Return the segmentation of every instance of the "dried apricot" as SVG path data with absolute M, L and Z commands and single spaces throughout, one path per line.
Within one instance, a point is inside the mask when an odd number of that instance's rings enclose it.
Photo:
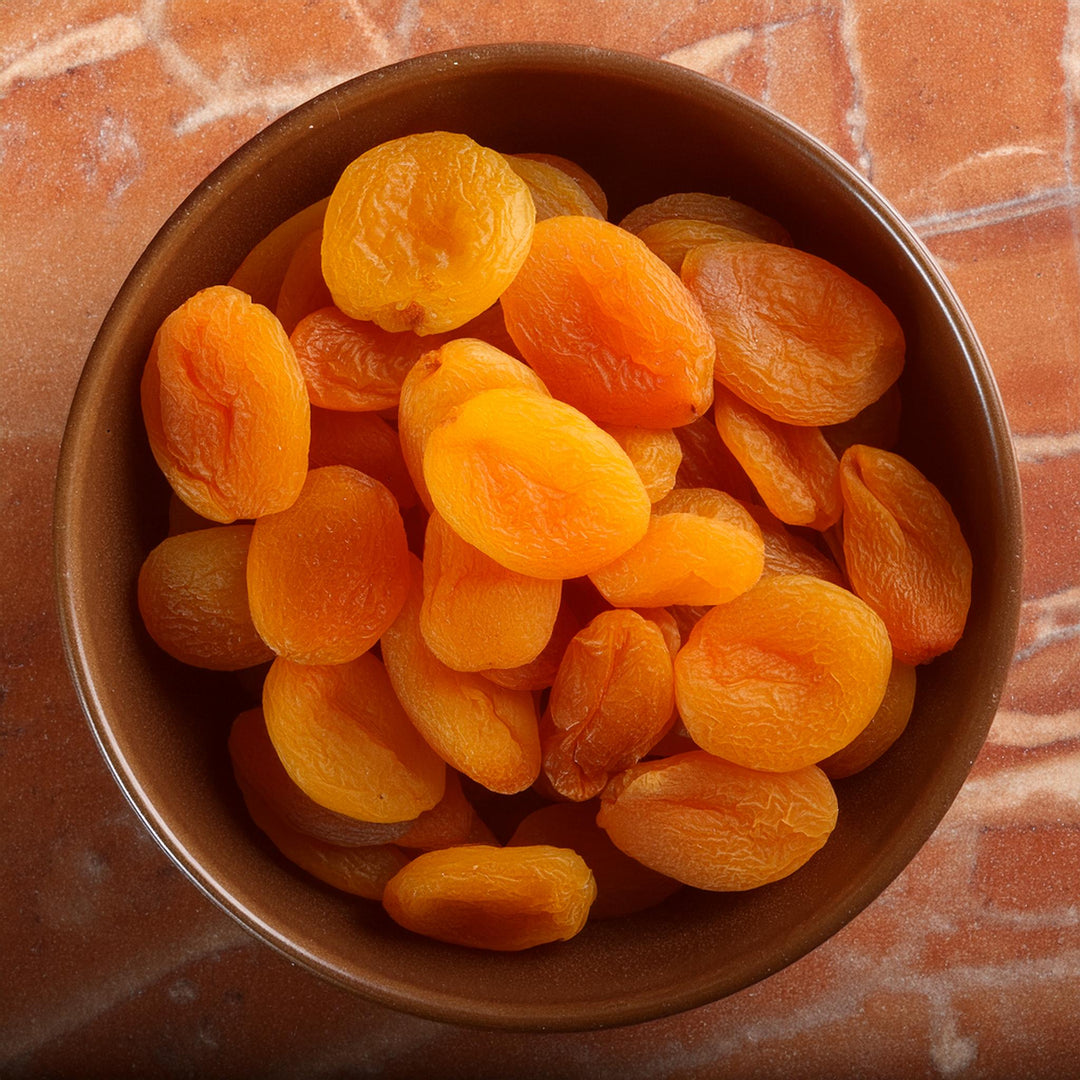
M 811 576 L 789 575 L 764 578 L 752 589 L 724 605 L 712 608 L 697 623 L 675 661 L 675 687 L 679 714 L 696 744 L 715 755 L 753 769 L 787 772 L 821 760 L 850 742 L 869 722 L 883 699 L 893 659 L 886 629 L 876 614 L 853 593 Z
M 676 477 L 676 488 L 716 488 L 745 502 L 758 502 L 759 496 L 745 471 L 721 439 L 711 413 L 690 424 L 674 430 L 682 450 L 682 459 Z
M 655 505 L 644 537 L 623 555 L 588 575 L 607 601 L 618 607 L 665 607 L 671 605 L 704 605 L 723 604 L 752 587 L 761 575 L 765 550 L 759 527 L 737 500 L 715 489 L 676 489 Z
M 509 840 L 507 847 L 544 844 L 576 851 L 588 865 L 596 881 L 597 895 L 589 913 L 590 920 L 620 917 L 653 907 L 680 889 L 681 883 L 647 868 L 618 849 L 596 823 L 597 803 L 592 801 L 577 803 L 553 803 L 537 809 L 523 819 Z
M 603 793 L 597 821 L 621 850 L 653 870 L 697 888 L 719 891 L 742 891 L 780 880 L 798 869 L 825 844 L 836 824 L 839 807 L 831 784 L 820 769 L 812 765 L 786 773 L 761 772 L 740 766 L 699 750 L 638 764 L 615 778 Z
M 218 670 L 238 670 L 271 660 L 274 654 L 255 630 L 249 609 L 246 570 L 252 527 L 247 523 L 199 529 L 166 538 L 149 553 L 141 568 L 138 579 L 137 600 L 144 625 L 156 643 L 174 658 L 193 666 Z
M 643 427 L 668 428 L 690 423 L 708 409 L 712 396 L 714 342 L 695 302 L 677 276 L 637 238 L 607 221 L 568 215 L 537 223 L 528 259 L 504 293 L 501 301 L 508 331 L 524 357 L 556 396 L 581 410 L 597 422 Z
M 459 327 L 494 303 L 520 268 L 528 252 L 536 213 L 528 188 L 499 153 L 481 146 L 463 134 L 429 131 L 385 142 L 365 152 L 345 169 L 330 198 L 325 217 L 322 253 L 323 273 L 338 308 L 354 318 L 371 320 L 388 330 L 410 330 L 426 335 Z
M 528 186 L 536 209 L 536 221 L 564 215 L 583 215 L 603 220 L 603 215 L 579 183 L 563 170 L 548 162 L 511 155 L 503 155 L 511 168 Z
M 537 691 L 550 687 L 553 682 L 566 647 L 581 625 L 568 603 L 564 601 L 560 605 L 550 637 L 538 656 L 531 662 L 516 667 L 484 670 L 482 674 L 496 684 L 510 689 Z
M 692 249 L 705 244 L 729 241 L 752 241 L 761 239 L 746 231 L 727 225 L 687 218 L 673 218 L 657 221 L 636 231 L 639 238 L 675 272 L 679 273 L 686 255 Z
M 314 230 L 301 239 L 289 263 L 280 288 L 275 313 L 287 334 L 291 335 L 302 318 L 318 310 L 332 306 L 333 299 L 322 275 L 321 258 L 322 227 Z
M 450 766 L 491 790 L 509 795 L 530 786 L 540 771 L 540 753 L 536 705 L 531 693 L 501 688 L 477 673 L 457 672 L 443 664 L 427 647 L 419 624 L 423 592 L 423 571 L 419 560 L 410 555 L 410 592 L 398 617 L 381 639 L 382 653 L 393 687 L 408 716 L 429 744 Z
M 300 663 L 329 664 L 348 662 L 371 648 L 398 614 L 408 589 L 407 542 L 397 502 L 385 485 L 347 466 L 328 466 L 312 470 L 298 499 L 288 510 L 258 519 L 254 527 L 247 566 L 248 591 L 252 617 L 261 636 L 277 654 Z
M 474 396 L 452 412 L 428 437 L 424 458 L 424 475 L 433 504 L 458 535 L 504 566 L 530 576 L 555 579 L 581 576 L 613 561 L 640 540 L 648 527 L 650 504 L 644 486 L 626 454 L 610 436 L 570 405 L 532 390 L 493 389 Z
M 683 279 L 700 304 L 716 341 L 716 379 L 761 412 L 784 423 L 812 426 L 835 424 L 848 420 L 882 395 L 897 380 L 904 363 L 904 334 L 894 315 L 874 292 L 828 261 L 795 248 L 763 243 L 723 243 L 701 246 L 688 253 L 681 269 Z
M 578 163 L 562 156 L 546 153 L 520 153 L 512 156 L 517 158 L 544 162 L 554 166 L 564 172 L 579 184 L 605 219 L 608 213 L 608 201 L 606 195 L 598 181 Z
M 844 503 L 843 549 L 847 572 L 853 588 L 885 622 L 898 660 L 910 664 L 924 663 L 954 647 L 963 632 L 971 599 L 972 558 L 952 508 L 940 492 L 914 465 L 895 453 L 858 444 L 846 450 L 841 462 L 841 483 Z
M 540 729 L 544 773 L 552 788 L 562 797 L 579 802 L 593 797 L 601 791 L 611 776 L 639 760 L 656 743 L 671 720 L 673 705 L 672 658 L 661 629 L 632 610 L 613 610 L 600 614 L 571 640 L 559 668 Z
M 263 710 L 268 733 L 281 761 L 292 780 L 317 803 L 339 813 L 368 822 L 410 821 L 437 804 L 444 794 L 446 769 L 444 764 L 413 727 L 397 699 L 382 663 L 369 652 L 350 662 L 332 665 L 300 665 L 279 657 L 270 668 L 263 688 Z
M 819 763 L 822 770 L 831 779 L 840 779 L 854 774 L 869 766 L 886 752 L 906 729 L 913 708 L 916 688 L 916 668 L 894 660 L 883 701 L 867 726 L 852 742 Z
M 820 530 L 827 529 L 839 519 L 842 509 L 839 478 L 839 461 L 819 428 L 781 423 L 762 413 L 719 385 L 714 405 L 715 422 L 721 437 L 750 478 L 762 501 L 777 518 L 788 525 L 803 525 Z
M 673 430 L 607 425 L 601 425 L 616 440 L 626 453 L 642 481 L 651 502 L 655 503 L 668 494 L 674 486 L 678 470 L 682 460 L 682 451 L 680 443 Z
M 418 855 L 388 883 L 382 899 L 387 913 L 400 925 L 422 935 L 453 944 L 502 951 L 515 951 L 573 937 L 583 928 L 597 889 L 589 866 L 573 851 L 541 845 L 501 848 L 482 845 L 463 845 Z
M 729 197 L 697 192 L 680 192 L 666 195 L 636 208 L 624 217 L 620 223 L 621 228 L 637 234 L 650 225 L 672 219 L 688 219 L 721 225 L 748 233 L 762 240 L 777 244 L 786 244 L 790 242 L 788 231 L 778 222 L 750 206 Z
M 397 839 L 398 846 L 418 850 L 433 850 L 458 844 L 498 844 L 493 835 L 464 794 L 460 775 L 454 769 L 447 769 L 445 793 L 436 806 L 422 813 Z
M 237 715 L 230 730 L 228 747 L 236 781 L 246 795 L 254 796 L 284 824 L 297 833 L 319 841 L 341 847 L 380 845 L 393 842 L 413 827 L 414 822 L 367 822 L 329 809 L 316 802 L 293 781 L 280 759 L 267 731 L 262 708 L 254 708 Z
M 401 386 L 398 425 L 403 455 L 422 502 L 430 510 L 432 505 L 423 474 L 423 458 L 430 433 L 452 410 L 483 390 L 499 388 L 527 388 L 546 395 L 546 388 L 531 368 L 499 348 L 475 338 L 460 338 L 445 343 L 424 355 L 407 374 Z
M 459 537 L 435 511 L 428 521 L 423 556 L 423 600 L 419 623 L 426 643 L 439 660 L 458 671 L 482 671 L 489 668 L 514 668 L 535 660 L 551 637 L 561 600 L 561 581 L 536 579 L 505 568 Z
M 153 456 L 179 498 L 203 517 L 222 524 L 285 510 L 298 495 L 306 476 L 310 428 L 309 403 L 300 370 L 288 338 L 272 313 L 230 286 L 213 286 L 198 293 L 165 319 L 155 338 L 141 383 L 142 412 Z
M 844 574 L 832 558 L 804 536 L 790 530 L 765 507 L 750 503 L 742 503 L 744 508 L 760 527 L 764 544 L 764 559 L 763 576 L 774 574 L 805 574 L 815 576 L 845 588 L 847 584 Z

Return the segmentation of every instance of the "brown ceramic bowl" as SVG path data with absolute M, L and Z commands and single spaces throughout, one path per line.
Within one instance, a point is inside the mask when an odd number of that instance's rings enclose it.
M 512 1029 L 581 1029 L 647 1020 L 712 1001 L 774 973 L 823 942 L 864 908 L 895 878 L 931 834 L 960 788 L 987 734 L 1009 663 L 1018 615 L 1021 551 L 1019 488 L 1009 433 L 990 371 L 960 304 L 926 250 L 892 208 L 838 157 L 767 109 L 703 77 L 663 63 L 584 47 L 510 44 L 416 58 L 339 86 L 285 116 L 245 145 L 199 186 L 162 229 L 133 270 L 104 322 L 80 382 L 63 443 L 56 501 L 56 555 L 60 611 L 71 668 L 94 734 L 116 779 L 156 839 L 204 892 L 258 936 L 301 964 L 380 1003 L 436 1019 Z M 637 204 L 679 189 L 725 193 L 752 204 L 788 225 L 796 243 L 837 263 L 876 290 L 899 316 L 909 342 L 901 448 L 950 498 L 974 552 L 974 597 L 966 635 L 955 650 L 922 670 L 916 710 L 903 740 L 867 772 L 839 783 L 840 823 L 826 847 L 795 876 L 748 894 L 712 894 L 686 889 L 662 906 L 632 918 L 591 924 L 573 941 L 517 954 L 496 954 L 445 945 L 400 931 L 375 905 L 335 893 L 287 864 L 251 824 L 231 777 L 225 733 L 244 696 L 235 678 L 181 668 L 149 642 L 134 605 L 136 575 L 146 553 L 165 534 L 167 489 L 151 458 L 140 418 L 138 382 L 153 333 L 166 314 L 201 287 L 226 280 L 246 252 L 279 221 L 328 193 L 346 163 L 381 140 L 431 128 L 460 131 L 503 151 L 549 151 L 577 160 L 598 178 L 610 197 L 613 221 Z

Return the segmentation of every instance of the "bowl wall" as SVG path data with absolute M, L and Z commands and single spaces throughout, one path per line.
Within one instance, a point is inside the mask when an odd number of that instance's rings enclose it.
M 56 557 L 62 623 L 73 675 L 100 748 L 124 791 L 162 846 L 209 896 L 286 955 L 382 1003 L 438 1019 L 506 1028 L 587 1028 L 649 1019 L 717 999 L 776 971 L 818 945 L 861 910 L 898 874 L 941 820 L 985 739 L 1010 660 L 1018 615 L 1021 550 L 1018 484 L 1007 428 L 992 377 L 961 307 L 923 247 L 888 205 L 834 154 L 765 109 L 703 77 L 658 62 L 587 48 L 533 45 L 468 49 L 411 60 L 338 87 L 282 118 L 232 156 L 174 214 L 134 269 L 107 317 L 86 365 L 65 435 L 57 490 Z M 278 222 L 329 192 L 342 169 L 363 150 L 390 137 L 432 129 L 460 130 L 501 151 L 551 151 L 578 161 L 596 176 L 610 197 L 612 221 L 641 202 L 678 190 L 712 191 L 744 200 L 788 225 L 796 244 L 832 260 L 875 289 L 902 320 L 909 346 L 901 448 L 950 498 L 974 552 L 974 597 L 967 632 L 956 650 L 922 670 L 915 714 L 903 739 L 870 770 L 839 783 L 840 823 L 828 844 L 804 869 L 782 882 L 746 894 L 681 893 L 661 907 L 629 919 L 593 924 L 571 942 L 518 954 L 489 954 L 424 940 L 397 929 L 378 907 L 326 889 L 283 861 L 250 822 L 231 777 L 225 742 L 231 718 L 247 702 L 236 678 L 184 669 L 157 650 L 142 629 L 135 603 L 135 580 L 145 553 L 166 534 L 167 488 L 152 461 L 141 423 L 137 386 L 153 334 L 164 317 L 199 288 L 227 279 L 247 251 Z

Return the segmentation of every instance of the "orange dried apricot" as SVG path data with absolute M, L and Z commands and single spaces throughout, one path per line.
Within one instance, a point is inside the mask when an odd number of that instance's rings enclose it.
M 483 822 L 463 791 L 460 774 L 448 768 L 444 795 L 436 806 L 418 816 L 396 840 L 397 846 L 417 850 L 433 850 L 460 844 L 498 844 L 493 835 Z
M 759 496 L 745 471 L 723 442 L 711 413 L 692 423 L 674 430 L 682 450 L 682 460 L 676 476 L 676 488 L 716 488 L 746 503 L 758 502 Z
M 775 574 L 805 574 L 815 576 L 845 588 L 847 584 L 845 576 L 833 559 L 803 536 L 791 531 L 765 507 L 750 503 L 742 503 L 744 508 L 756 522 L 761 530 L 764 544 L 764 559 L 763 576 Z
M 665 607 L 671 605 L 709 605 L 725 603 L 752 587 L 762 573 L 764 549 L 760 528 L 737 500 L 716 489 L 676 489 L 654 506 L 645 536 L 625 554 L 588 575 L 607 601 L 618 607 Z
M 422 502 L 430 510 L 432 505 L 423 474 L 423 460 L 429 434 L 453 409 L 484 390 L 499 388 L 527 388 L 546 395 L 546 388 L 532 369 L 504 351 L 479 339 L 465 337 L 449 341 L 422 356 L 405 377 L 401 387 L 398 422 L 402 451 L 409 471 Z
M 666 195 L 634 209 L 622 219 L 619 226 L 638 235 L 645 228 L 658 222 L 674 219 L 687 219 L 721 225 L 748 233 L 762 240 L 777 244 L 786 244 L 790 242 L 788 231 L 778 222 L 750 206 L 729 197 L 697 192 L 680 192 Z
M 780 880 L 804 865 L 825 843 L 835 827 L 838 811 L 836 796 L 825 774 L 813 764 L 784 774 L 751 770 L 699 750 L 641 763 L 617 776 L 603 793 L 597 821 L 619 848 L 651 869 L 697 888 L 718 891 L 742 891 Z
M 419 624 L 423 592 L 423 570 L 418 558 L 409 555 L 410 585 L 408 596 L 399 616 L 381 638 L 382 654 L 393 688 L 410 719 L 425 739 L 445 761 L 460 772 L 493 791 L 509 794 L 529 788 L 541 769 L 536 705 L 531 693 L 501 688 L 477 673 L 457 672 L 443 664 L 427 647 Z
M 600 211 L 601 215 L 606 218 L 608 213 L 608 201 L 605 193 L 598 181 L 577 162 L 558 155 L 546 153 L 520 153 L 512 156 L 517 158 L 544 162 L 554 166 L 564 172 L 579 184 L 593 203 Z
M 610 425 L 601 426 L 616 440 L 626 453 L 642 481 L 651 502 L 656 503 L 672 490 L 682 458 L 682 450 L 679 440 L 672 429 L 656 429 Z
M 386 486 L 391 492 L 402 510 L 417 504 L 417 495 L 402 454 L 398 433 L 377 413 L 357 413 L 323 409 L 313 406 L 311 412 L 311 440 L 309 452 L 309 469 L 315 469 L 330 465 L 344 465 L 369 476 Z
M 288 510 L 256 520 L 246 568 L 251 615 L 261 636 L 277 654 L 300 663 L 329 664 L 348 662 L 371 648 L 398 614 L 408 589 L 407 540 L 395 496 L 379 481 L 346 466 L 328 466 L 312 470 L 298 499 Z
M 762 501 L 777 518 L 788 525 L 803 525 L 820 530 L 827 529 L 839 519 L 842 508 L 839 479 L 839 461 L 819 428 L 781 423 L 762 413 L 722 387 L 717 385 L 714 407 L 715 422 L 721 437 L 750 478 Z
M 165 652 L 188 665 L 216 670 L 238 670 L 271 660 L 274 654 L 255 630 L 249 609 L 246 570 L 252 525 L 238 524 L 198 529 L 166 538 L 149 553 L 139 572 L 137 594 L 138 607 L 148 633 Z
M 424 456 L 424 476 L 433 504 L 458 535 L 505 567 L 530 576 L 555 579 L 581 576 L 609 563 L 638 542 L 648 528 L 650 504 L 644 486 L 626 454 L 610 436 L 570 405 L 532 390 L 498 389 L 483 391 L 455 409 L 429 435 Z
M 296 213 L 276 227 L 250 251 L 228 281 L 229 285 L 249 295 L 253 302 L 263 305 L 273 311 L 276 307 L 282 282 L 298 243 L 313 230 L 321 228 L 329 196 Z
M 614 610 L 602 613 L 572 639 L 559 667 L 540 729 L 544 773 L 549 784 L 561 797 L 580 802 L 599 794 L 611 776 L 639 760 L 657 742 L 670 721 L 674 704 L 671 654 L 659 627 L 632 610 Z
M 841 484 L 844 504 L 843 550 L 847 572 L 854 590 L 885 622 L 898 660 L 908 664 L 925 663 L 956 645 L 963 631 L 971 601 L 972 558 L 952 508 L 938 489 L 912 464 L 893 452 L 858 444 L 846 450 L 841 461 Z
M 727 225 L 687 218 L 671 218 L 655 222 L 636 231 L 639 238 L 675 272 L 679 273 L 686 255 L 692 249 L 704 244 L 728 241 L 752 241 L 760 239 L 749 232 Z
M 293 254 L 281 284 L 277 301 L 274 311 L 286 332 L 290 336 L 302 318 L 318 310 L 332 306 L 333 299 L 322 275 L 321 257 L 322 229 L 321 226 L 302 238 Z
M 830 779 L 841 779 L 859 772 L 880 758 L 896 741 L 906 728 L 913 709 L 916 687 L 916 668 L 894 660 L 883 701 L 867 726 L 852 742 L 818 764 Z
M 604 216 L 579 183 L 563 170 L 548 162 L 511 155 L 503 155 L 511 168 L 528 186 L 535 206 L 537 221 L 564 215 L 583 215 L 603 220 Z
M 596 893 L 595 881 L 586 863 L 573 851 L 543 845 L 502 848 L 480 845 L 464 845 L 421 854 L 400 870 L 384 889 L 383 906 L 397 924 L 422 935 L 453 944 L 502 951 L 515 951 L 573 937 L 583 928 Z
M 382 663 L 369 652 L 350 662 L 332 665 L 301 665 L 279 657 L 270 667 L 263 688 L 263 709 L 267 730 L 284 768 L 295 783 L 316 802 L 333 811 L 368 822 L 410 821 L 436 805 L 444 794 L 446 766 L 418 734 L 399 703 Z
M 516 667 L 484 670 L 482 674 L 496 684 L 510 689 L 537 691 L 550 687 L 553 682 L 563 655 L 571 639 L 582 626 L 565 599 L 560 605 L 550 637 L 542 650 L 533 661 Z
M 535 369 L 553 394 L 584 412 L 597 422 L 643 427 L 668 428 L 689 423 L 705 412 L 712 399 L 714 342 L 697 306 L 678 276 L 634 236 L 606 221 L 567 215 L 537 224 L 529 256 L 501 298 L 507 329 L 527 362 Z
M 679 713 L 691 737 L 704 751 L 753 769 L 787 772 L 821 760 L 850 742 L 868 724 L 883 699 L 893 658 L 885 626 L 870 607 L 849 591 L 812 576 L 786 575 L 763 578 L 755 587 L 726 604 L 712 608 L 697 623 L 675 661 L 675 687 Z
M 423 555 L 423 601 L 419 621 L 426 644 L 439 660 L 458 671 L 480 671 L 491 668 L 514 668 L 534 661 L 551 637 L 560 604 L 561 581 L 536 579 L 505 568 L 459 537 L 436 511 L 428 520 Z
M 784 423 L 812 426 L 834 424 L 848 420 L 882 395 L 897 380 L 904 363 L 904 334 L 894 315 L 874 292 L 838 267 L 813 254 L 790 247 L 763 243 L 725 243 L 700 246 L 687 254 L 681 270 L 683 280 L 700 303 L 716 342 L 715 378 L 761 412 Z
M 322 253 L 323 273 L 337 307 L 354 318 L 371 320 L 388 330 L 410 330 L 426 335 L 459 327 L 494 303 L 520 268 L 528 252 L 536 213 L 528 188 L 500 154 L 459 133 L 429 132 L 387 141 L 363 153 L 344 170 L 330 198 L 325 217 Z
M 296 499 L 306 476 L 310 426 L 309 403 L 300 370 L 288 338 L 272 313 L 230 286 L 212 286 L 196 294 L 165 319 L 154 340 L 141 383 L 142 412 L 153 456 L 175 492 L 193 511 L 214 522 L 227 523 L 284 510 Z
M 316 802 L 293 781 L 280 759 L 268 734 L 262 708 L 254 708 L 238 714 L 230 729 L 228 747 L 235 777 L 245 795 L 255 797 L 286 826 L 303 836 L 340 847 L 356 847 L 392 843 L 413 827 L 414 823 L 409 821 L 379 823 L 364 821 L 329 809 Z
M 596 822 L 598 806 L 595 800 L 577 803 L 552 803 L 535 810 L 523 819 L 508 841 L 508 847 L 544 844 L 577 852 L 591 869 L 598 893 L 589 913 L 589 919 L 603 919 L 624 916 L 656 906 L 681 888 L 681 883 L 647 868 L 618 849 Z

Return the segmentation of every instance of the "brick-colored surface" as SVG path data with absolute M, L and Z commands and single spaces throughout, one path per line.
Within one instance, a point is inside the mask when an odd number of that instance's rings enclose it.
M 0 4 L 0 561 L 0 848 L 5 874 L 0 890 L 0 1075 L 16 1077 L 105 1075 L 483 1077 L 1064 1077 L 1075 1075 L 1075 1016 L 1080 996 L 1080 195 L 1080 10 L 1068 2 L 893 0 L 666 0 L 472 0 L 276 0 L 268 5 L 212 0 L 11 0 Z M 1021 463 L 1028 542 L 1021 637 L 1000 712 L 968 782 L 935 834 L 883 896 L 821 948 L 767 980 L 719 1003 L 650 1024 L 587 1035 L 530 1036 L 469 1032 L 373 1007 L 299 970 L 257 943 L 200 895 L 160 852 L 124 801 L 95 748 L 67 677 L 54 610 L 49 553 L 51 491 L 63 422 L 84 357 L 114 293 L 147 241 L 189 190 L 232 150 L 288 108 L 342 79 L 422 51 L 499 40 L 585 41 L 672 60 L 756 96 L 807 128 L 870 177 L 921 232 L 965 303 L 1000 382 Z

